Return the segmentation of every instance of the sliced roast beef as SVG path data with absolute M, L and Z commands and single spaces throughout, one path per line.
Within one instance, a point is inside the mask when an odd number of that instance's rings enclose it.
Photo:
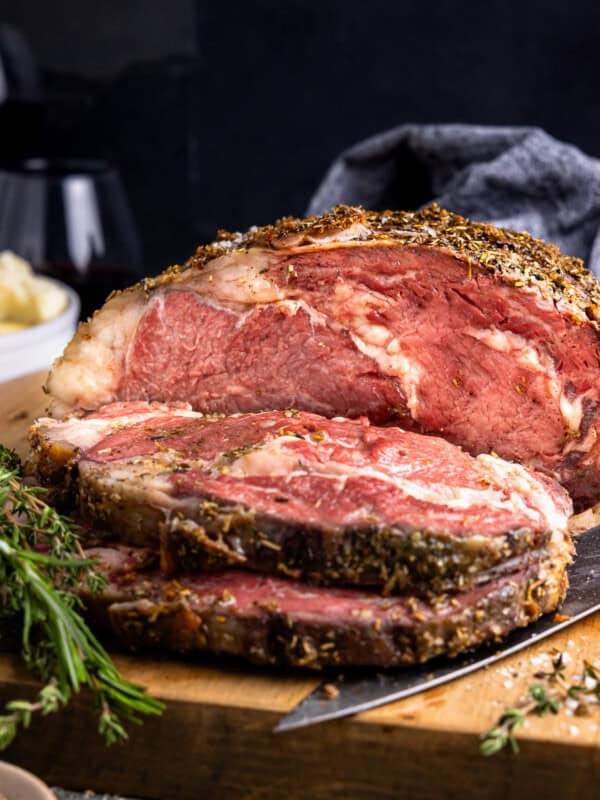
M 32 431 L 37 473 L 46 485 L 58 487 L 58 500 L 70 486 L 82 517 L 95 526 L 114 531 L 121 541 L 161 549 L 163 572 L 204 570 L 233 565 L 320 582 L 380 586 L 387 592 L 426 585 L 437 590 L 471 585 L 503 572 L 516 570 L 546 558 L 553 542 L 565 540 L 571 503 L 565 491 L 551 479 L 488 454 L 475 457 L 440 438 L 371 425 L 368 420 L 329 419 L 310 413 L 287 410 L 221 417 L 205 416 L 181 405 L 137 403 L 112 403 L 91 414 L 62 421 L 39 419 Z
M 263 576 L 242 570 L 226 570 L 218 573 L 182 576 L 171 582 L 153 568 L 138 571 L 146 556 L 141 558 L 128 548 L 100 547 L 86 552 L 102 561 L 109 583 L 102 597 L 81 591 L 91 616 L 97 623 L 112 631 L 124 645 L 134 649 L 156 649 L 180 652 L 207 651 L 244 657 L 256 662 L 311 667 L 356 665 L 388 667 L 419 662 L 441 654 L 452 655 L 530 623 L 541 614 L 553 610 L 563 597 L 566 587 L 566 563 L 570 556 L 567 542 L 557 545 L 551 558 L 467 591 L 439 596 L 419 597 L 406 594 L 387 598 L 366 590 L 313 587 L 288 579 Z
M 188 263 L 115 295 L 81 328 L 51 372 L 47 385 L 55 417 L 74 409 L 91 410 L 114 400 L 189 401 L 196 410 L 229 414 L 293 407 L 329 416 L 368 416 L 374 423 L 394 423 L 415 431 L 440 434 L 474 454 L 491 452 L 553 475 L 568 488 L 580 508 L 600 498 L 599 394 L 600 390 L 600 292 L 594 278 L 579 261 L 526 234 L 474 223 L 433 206 L 417 212 L 368 212 L 344 206 L 321 218 L 290 219 L 243 234 L 223 234 L 217 243 L 200 249 Z

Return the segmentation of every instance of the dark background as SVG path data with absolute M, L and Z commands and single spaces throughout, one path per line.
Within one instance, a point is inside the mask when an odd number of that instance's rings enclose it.
M 203 2 L 199 0 L 51 0 L 0 0 L 0 21 L 18 26 L 27 38 L 41 66 L 46 113 L 40 137 L 30 146 L 45 154 L 105 156 L 118 162 L 142 237 L 146 272 L 152 273 L 191 254 L 196 244 L 211 239 L 218 227 L 239 229 L 289 213 L 301 214 L 329 163 L 340 150 L 375 132 L 406 122 L 472 122 L 490 124 L 537 125 L 595 155 L 600 155 L 600 5 L 596 2 L 439 2 L 366 0 Z

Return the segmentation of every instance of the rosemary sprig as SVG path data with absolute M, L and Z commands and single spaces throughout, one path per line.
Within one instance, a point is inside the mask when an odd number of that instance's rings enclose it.
M 527 694 L 517 706 L 507 708 L 498 719 L 495 725 L 481 736 L 480 754 L 490 756 L 509 746 L 514 753 L 520 752 L 515 734 L 528 715 L 543 716 L 548 713 L 558 714 L 562 708 L 568 708 L 572 713 L 580 716 L 589 714 L 591 706 L 600 705 L 600 668 L 588 661 L 584 660 L 582 674 L 571 684 L 565 676 L 563 654 L 559 653 L 552 661 L 552 669 L 548 671 L 537 671 L 534 677 L 545 682 L 546 686 L 536 683 L 529 686 Z
M 102 646 L 87 626 L 79 612 L 81 603 L 73 590 L 84 581 L 92 592 L 101 591 L 107 582 L 94 568 L 94 562 L 85 558 L 73 523 L 43 501 L 44 488 L 26 486 L 22 480 L 20 463 L 15 453 L 0 445 L 0 641 L 20 641 L 21 656 L 28 669 L 45 684 L 33 702 L 18 700 L 7 703 L 4 714 L 0 716 L 0 751 L 12 742 L 20 727 L 28 727 L 34 714 L 47 715 L 67 704 L 71 697 L 85 687 L 91 691 L 98 716 L 98 729 L 108 745 L 126 739 L 125 722 L 139 723 L 141 714 L 161 714 L 163 707 L 160 702 L 147 696 L 144 689 L 123 679 Z

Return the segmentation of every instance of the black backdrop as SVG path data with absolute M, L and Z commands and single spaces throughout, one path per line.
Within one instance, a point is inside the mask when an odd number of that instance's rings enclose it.
M 35 149 L 55 154 L 108 156 L 119 164 L 143 238 L 146 271 L 153 272 L 190 254 L 196 243 L 210 239 L 218 227 L 241 228 L 288 213 L 301 213 L 329 162 L 341 149 L 379 130 L 405 122 L 458 121 L 497 124 L 536 124 L 600 157 L 600 5 L 597 1 L 489 0 L 482 2 L 353 0 L 221 2 L 193 0 L 18 0 L 0 0 L 0 21 L 18 26 L 28 39 L 40 63 L 48 111 Z

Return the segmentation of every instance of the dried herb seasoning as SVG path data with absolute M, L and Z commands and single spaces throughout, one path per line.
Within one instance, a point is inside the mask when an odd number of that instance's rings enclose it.
M 575 316 L 582 322 L 590 321 L 600 330 L 600 289 L 594 277 L 578 258 L 563 254 L 557 246 L 535 238 L 528 233 L 499 228 L 485 223 L 473 222 L 434 204 L 417 211 L 367 211 L 360 207 L 340 205 L 323 215 L 304 218 L 284 217 L 273 224 L 261 227 L 253 226 L 244 233 L 219 231 L 217 241 L 200 247 L 184 265 L 174 265 L 157 278 L 145 279 L 141 284 L 146 291 L 151 291 L 164 283 L 175 279 L 180 272 L 189 269 L 201 269 L 213 259 L 223 255 L 255 248 L 273 249 L 320 246 L 323 241 L 338 241 L 340 246 L 373 245 L 399 245 L 407 247 L 434 247 L 447 251 L 450 255 L 466 259 L 469 279 L 475 276 L 473 266 L 495 273 L 500 279 L 517 287 L 535 286 L 551 300 L 569 303 Z

